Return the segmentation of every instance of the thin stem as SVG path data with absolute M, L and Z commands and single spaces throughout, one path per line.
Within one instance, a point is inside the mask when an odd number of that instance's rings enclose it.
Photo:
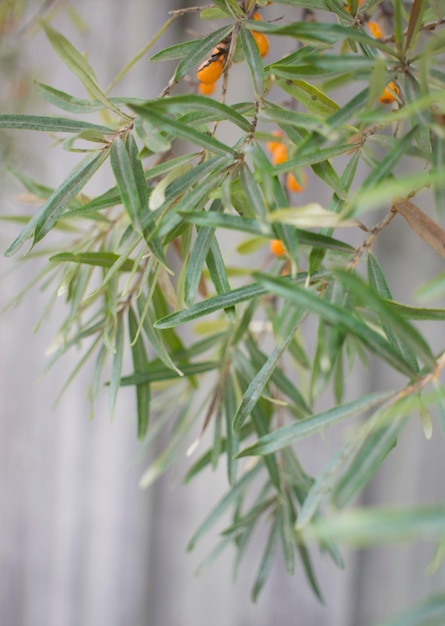
M 163 25 L 160 29 L 153 37 L 135 56 L 116 76 L 107 88 L 105 93 L 108 94 L 112 89 L 125 75 L 152 47 L 166 31 L 174 21 L 178 15 L 172 15 Z

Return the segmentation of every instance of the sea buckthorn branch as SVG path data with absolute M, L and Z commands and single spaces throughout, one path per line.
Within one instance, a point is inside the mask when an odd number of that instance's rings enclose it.
M 388 225 L 389 225 L 395 216 L 396 212 L 392 210 L 370 230 L 370 234 L 367 238 L 356 250 L 352 258 L 347 265 L 345 269 L 352 269 L 356 267 L 364 252 L 368 251 L 372 246 L 375 240 L 382 230 Z
M 207 9 L 216 8 L 216 4 L 209 4 L 205 5 L 199 5 L 190 7 L 186 7 L 179 9 L 167 11 L 169 15 L 180 16 L 184 15 L 189 13 L 200 12 Z
M 433 31 L 439 27 L 445 24 L 445 17 L 440 19 L 436 20 L 422 24 L 419 28 L 420 31 Z M 384 43 L 392 43 L 396 40 L 394 34 L 382 37 L 381 40 Z M 403 32 L 404 36 L 406 36 L 408 32 L 407 27 Z

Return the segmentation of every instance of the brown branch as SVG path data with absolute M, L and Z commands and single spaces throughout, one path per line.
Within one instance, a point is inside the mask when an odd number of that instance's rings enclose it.
M 392 209 L 382 220 L 371 229 L 369 237 L 357 248 L 350 262 L 347 264 L 346 269 L 353 269 L 358 263 L 364 252 L 371 248 L 376 238 L 380 233 L 392 220 L 395 216 L 395 213 Z

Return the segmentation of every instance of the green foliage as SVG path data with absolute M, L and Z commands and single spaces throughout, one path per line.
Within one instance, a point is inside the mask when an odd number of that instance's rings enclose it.
M 42 205 L 33 216 L 4 216 L 23 227 L 5 253 L 13 256 L 30 240 L 31 252 L 48 258 L 40 278 L 66 299 L 66 312 L 48 368 L 73 347 L 83 352 L 72 376 L 91 360 L 93 374 L 89 394 L 92 405 L 101 389 L 107 385 L 112 416 L 123 385 L 135 389 L 137 436 L 148 447 L 169 424 L 169 443 L 142 476 L 141 486 L 149 486 L 187 449 L 193 432 L 197 442 L 187 452 L 192 455 L 207 430 L 213 429 L 213 440 L 189 468 L 185 482 L 224 459 L 229 488 L 190 539 L 189 550 L 228 513 L 232 516 L 207 564 L 229 544 L 237 548 L 236 568 L 257 524 L 267 524 L 268 533 L 251 593 L 256 601 L 279 550 L 290 575 L 299 561 L 316 596 L 322 598 L 311 563 L 309 538 L 342 566 L 334 541 L 359 544 L 427 537 L 444 540 L 444 506 L 421 509 L 342 510 L 372 479 L 413 414 L 419 412 L 426 437 L 432 436 L 429 409 L 437 406 L 442 425 L 445 399 L 442 386 L 428 392 L 445 365 L 442 345 L 429 345 L 414 321 L 444 321 L 445 310 L 395 302 L 385 274 L 372 249 L 375 239 L 400 212 L 416 235 L 445 257 L 445 233 L 437 222 L 443 218 L 445 75 L 441 68 L 444 37 L 442 3 L 432 1 L 394 2 L 392 15 L 381 1 L 295 0 L 267 3 L 290 5 L 295 20 L 268 21 L 266 2 L 220 0 L 200 13 L 209 31 L 203 38 L 180 42 L 155 54 L 150 62 L 179 61 L 161 96 L 150 100 L 107 96 L 86 58 L 46 21 L 40 23 L 53 48 L 86 89 L 86 100 L 36 82 L 36 91 L 65 116 L 0 115 L 0 129 L 34 130 L 66 135 L 63 148 L 86 154 L 54 191 L 18 172 L 17 176 Z M 316 477 L 306 474 L 294 444 L 342 422 L 348 422 L 347 437 Z M 367 390 L 361 395 L 348 386 L 346 366 L 355 367 L 370 355 L 398 373 L 399 388 Z M 195 94 L 197 66 L 224 61 L 221 100 Z M 83 188 L 99 168 L 110 168 L 116 184 L 97 197 L 86 196 Z M 230 90 L 233 63 L 244 65 L 246 81 L 251 80 L 251 101 L 239 102 Z M 415 285 L 421 301 L 445 293 L 443 273 L 423 285 Z M 227 264 L 224 245 L 229 232 L 236 233 L 243 259 L 237 267 Z M 413 624 L 437 610 L 444 621 L 443 597 L 416 608 Z M 414 203 L 421 190 L 435 203 L 435 220 L 428 217 Z M 261 56 L 254 37 L 259 33 L 271 39 L 267 64 Z M 271 163 L 267 141 L 276 140 L 286 156 Z M 304 203 L 290 186 L 290 174 L 303 186 L 309 173 Z M 113 82 L 142 57 L 170 24 L 173 17 Z M 283 38 L 290 53 L 276 59 L 272 44 Z M 386 34 L 377 40 L 369 33 L 370 20 L 378 23 Z M 100 112 L 106 125 L 78 118 Z M 391 80 L 392 103 L 378 101 Z M 399 166 L 415 167 L 417 174 L 403 177 Z M 319 408 L 320 396 L 332 398 L 330 408 Z M 386 215 L 379 222 L 374 212 L 383 206 Z M 282 247 L 276 255 L 269 250 L 269 242 Z M 361 245 L 351 244 L 350 232 L 361 239 Z M 365 174 L 361 183 L 357 176 L 359 162 Z M 156 424 L 149 424 L 152 410 L 159 416 Z M 179 83 L 184 93 L 171 95 Z M 262 22 L 252 18 L 260 10 Z

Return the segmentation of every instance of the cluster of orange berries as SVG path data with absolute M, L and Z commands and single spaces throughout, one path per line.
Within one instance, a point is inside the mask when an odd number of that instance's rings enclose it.
M 203 95 L 211 95 L 214 91 L 218 80 L 221 76 L 224 70 L 229 50 L 230 42 L 230 38 L 219 43 L 213 50 L 210 58 L 205 60 L 199 67 L 196 73 L 197 78 L 199 82 L 198 89 L 199 93 Z M 258 47 L 259 52 L 262 57 L 266 56 L 269 50 L 269 40 L 263 33 L 252 31 L 252 35 Z M 259 13 L 254 13 L 252 17 L 257 21 L 261 21 L 262 19 Z
M 276 165 L 286 162 L 288 159 L 288 151 L 287 147 L 283 142 L 284 133 L 279 130 L 275 130 L 272 134 L 276 136 L 278 140 L 274 140 L 267 142 L 266 146 L 271 155 L 272 164 Z M 303 171 L 298 180 L 290 171 L 286 177 L 286 187 L 288 191 L 295 193 L 301 192 L 305 189 L 307 182 L 307 174 Z M 272 254 L 276 256 L 283 256 L 287 253 L 281 240 L 274 239 L 270 241 L 269 248 Z
M 288 149 L 281 139 L 285 136 L 281 131 L 277 130 L 272 133 L 279 139 L 267 142 L 266 146 L 268 151 L 271 153 L 271 159 L 273 164 L 276 165 L 286 162 L 288 159 Z M 299 181 L 290 171 L 286 177 L 286 188 L 291 192 L 298 193 L 304 190 L 307 183 L 307 177 L 304 171 L 302 172 Z
M 380 103 L 386 105 L 395 102 L 400 90 L 395 83 L 391 80 L 386 86 L 381 94 L 378 99 Z M 372 20 L 367 20 L 367 27 L 372 37 L 376 39 L 381 39 L 383 36 L 383 32 L 381 27 L 377 22 Z M 348 5 L 344 4 L 345 10 L 349 12 L 350 10 Z M 359 0 L 358 4 L 359 8 L 363 3 L 363 0 Z

